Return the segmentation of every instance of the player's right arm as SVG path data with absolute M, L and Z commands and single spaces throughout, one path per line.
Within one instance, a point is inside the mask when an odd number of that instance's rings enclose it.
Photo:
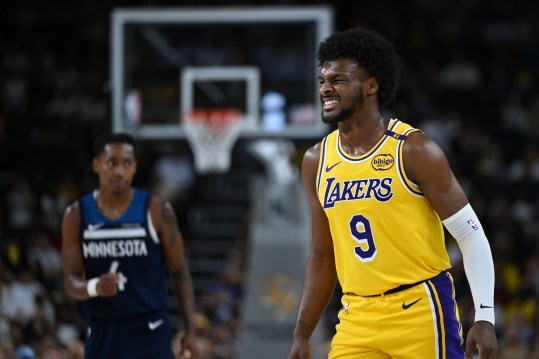
M 334 292 L 337 279 L 334 257 L 333 244 L 327 217 L 318 199 L 316 191 L 316 180 L 320 151 L 320 143 L 306 151 L 303 159 L 301 172 L 303 184 L 311 204 L 312 234 L 312 243 L 306 267 L 303 290 L 291 348 L 288 359 L 307 359 L 311 357 L 311 349 L 308 341 L 327 306 Z
M 88 282 L 84 275 L 84 269 L 80 242 L 80 209 L 77 202 L 67 207 L 64 213 L 62 224 L 62 260 L 64 276 L 64 284 L 66 292 L 72 297 L 80 300 L 87 299 L 91 297 L 88 291 Z M 97 295 L 102 296 L 111 296 L 116 295 L 117 291 L 116 282 L 118 275 L 110 273 L 105 273 L 98 278 L 96 289 Z

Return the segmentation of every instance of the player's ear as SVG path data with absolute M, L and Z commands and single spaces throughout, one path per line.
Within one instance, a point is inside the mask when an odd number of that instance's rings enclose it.
M 98 174 L 99 164 L 99 162 L 97 158 L 94 158 L 92 161 L 92 169 L 95 174 Z
M 376 78 L 377 77 L 371 77 L 371 78 L 367 80 L 367 93 L 371 95 L 377 93 L 379 88 L 378 82 Z

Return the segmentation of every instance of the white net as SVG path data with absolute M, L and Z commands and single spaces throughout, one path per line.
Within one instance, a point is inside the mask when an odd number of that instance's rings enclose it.
M 195 168 L 198 174 L 221 173 L 229 170 L 231 163 L 231 153 L 234 145 L 241 132 L 244 125 L 243 116 L 241 112 L 233 109 L 204 109 L 192 111 L 185 115 L 183 123 L 183 129 L 187 139 L 194 154 Z

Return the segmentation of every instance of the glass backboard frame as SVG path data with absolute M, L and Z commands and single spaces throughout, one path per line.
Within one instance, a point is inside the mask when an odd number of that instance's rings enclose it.
M 315 26 L 315 46 L 333 31 L 333 11 L 331 7 L 319 6 L 306 6 L 304 7 L 260 7 L 246 8 L 242 7 L 204 8 L 136 8 L 120 8 L 113 10 L 111 18 L 111 47 L 112 127 L 115 132 L 128 132 L 138 137 L 146 139 L 173 138 L 186 138 L 180 125 L 149 125 L 129 126 L 124 111 L 125 99 L 128 91 L 124 88 L 125 78 L 123 68 L 126 54 L 125 43 L 125 27 L 131 24 L 200 24 L 210 26 L 217 24 L 240 24 L 258 22 L 271 24 L 288 23 L 292 24 L 309 22 Z M 269 137 L 273 136 L 293 138 L 306 138 L 317 137 L 327 132 L 327 126 L 320 121 L 316 121 L 311 125 L 288 125 L 279 132 L 267 131 L 261 126 L 259 117 L 254 126 L 248 126 L 241 136 L 248 137 Z M 313 90 L 313 99 L 314 109 L 319 108 L 318 92 Z M 317 84 L 318 69 L 314 67 L 312 76 Z M 181 86 L 181 78 L 177 85 Z M 315 48 L 312 53 L 317 53 Z

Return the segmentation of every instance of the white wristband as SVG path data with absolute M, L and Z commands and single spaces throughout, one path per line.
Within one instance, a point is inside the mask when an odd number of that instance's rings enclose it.
M 91 297 L 95 297 L 99 296 L 99 293 L 97 291 L 97 287 L 99 280 L 99 278 L 93 278 L 87 281 L 87 291 L 89 296 Z

